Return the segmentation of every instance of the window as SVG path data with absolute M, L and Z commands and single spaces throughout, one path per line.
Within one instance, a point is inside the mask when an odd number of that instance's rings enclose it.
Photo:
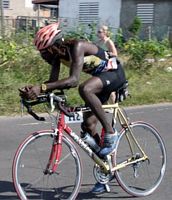
M 142 23 L 147 24 L 152 24 L 154 19 L 154 4 L 152 3 L 145 3 L 141 4 L 137 4 L 137 15 L 142 21 Z
M 36 28 L 36 20 L 32 19 L 32 25 L 31 25 L 33 29 Z
M 79 3 L 79 22 L 81 23 L 88 24 L 94 22 L 96 22 L 94 23 L 98 22 L 99 16 L 99 2 L 81 2 L 83 3 Z
M 57 8 L 51 8 L 51 14 L 50 14 L 52 18 L 59 16 L 57 15 L 58 11 L 57 13 Z
M 4 9 L 8 9 L 9 7 L 9 0 L 3 0 L 3 7 Z

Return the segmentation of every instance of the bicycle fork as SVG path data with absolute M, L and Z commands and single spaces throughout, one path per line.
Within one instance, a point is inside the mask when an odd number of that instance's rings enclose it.
M 62 134 L 59 134 L 61 133 L 57 130 L 55 130 L 55 131 L 56 135 L 55 133 L 56 136 L 55 137 L 53 141 L 52 149 L 51 150 L 49 159 L 48 163 L 44 172 L 44 174 L 51 174 L 55 172 L 57 170 L 59 161 L 61 156 L 62 150 Z M 57 134 L 58 131 L 58 135 L 57 136 L 56 133 Z

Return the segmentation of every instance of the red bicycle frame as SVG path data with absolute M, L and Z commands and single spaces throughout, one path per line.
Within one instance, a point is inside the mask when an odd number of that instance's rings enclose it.
M 105 169 L 105 171 L 107 171 L 109 170 L 107 166 L 102 159 L 99 158 L 85 142 L 74 132 L 72 130 L 65 122 L 65 115 L 61 110 L 59 116 L 57 123 L 57 129 L 52 130 L 57 134 L 57 137 L 55 137 L 54 142 L 50 155 L 49 161 L 46 168 L 45 173 L 54 173 L 57 169 L 60 161 L 62 150 L 62 144 L 63 132 L 66 132 L 81 148 L 86 151 L 89 156 L 97 163 Z M 102 145 L 104 136 L 104 131 L 102 128 L 101 136 L 101 140 L 100 145 Z

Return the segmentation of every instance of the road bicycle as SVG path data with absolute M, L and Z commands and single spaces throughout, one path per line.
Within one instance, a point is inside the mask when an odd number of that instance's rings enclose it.
M 81 137 L 70 128 L 68 122 L 73 119 L 79 123 L 83 113 L 91 110 L 88 107 L 80 106 L 73 108 L 66 105 L 66 98 L 63 92 L 58 93 L 42 94 L 35 100 L 30 101 L 22 99 L 22 103 L 27 109 L 28 113 L 38 120 L 44 120 L 44 118 L 37 115 L 31 108 L 35 105 L 48 102 L 52 111 L 51 117 L 53 126 L 50 130 L 43 130 L 32 133 L 19 145 L 14 157 L 12 169 L 12 174 L 14 186 L 18 196 L 21 200 L 34 199 L 68 199 L 72 200 L 77 198 L 81 185 L 83 167 L 77 144 L 82 148 L 95 164 L 93 170 L 94 177 L 97 181 L 106 185 L 109 191 L 108 184 L 112 179 L 116 179 L 120 186 L 128 193 L 133 196 L 146 196 L 152 194 L 158 187 L 163 179 L 166 167 L 166 151 L 163 140 L 157 130 L 151 125 L 142 121 L 130 122 L 125 111 L 119 104 L 126 95 L 126 85 L 116 91 L 116 103 L 112 105 L 103 105 L 103 109 L 113 108 L 112 119 L 112 126 L 118 129 L 118 138 L 115 151 L 109 155 L 102 158 L 90 148 L 88 144 L 83 141 Z M 58 107 L 56 116 L 53 112 Z M 101 138 L 103 138 L 103 128 Z

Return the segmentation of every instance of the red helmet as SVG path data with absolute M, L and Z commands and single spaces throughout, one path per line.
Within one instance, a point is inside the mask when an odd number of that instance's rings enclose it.
M 53 45 L 53 44 L 57 39 L 61 39 L 62 37 L 60 33 L 62 31 L 58 29 L 59 27 L 59 22 L 55 23 L 54 23 L 46 26 L 40 29 L 36 34 L 34 41 L 34 43 L 38 50 L 41 50 L 47 48 L 52 45 Z

